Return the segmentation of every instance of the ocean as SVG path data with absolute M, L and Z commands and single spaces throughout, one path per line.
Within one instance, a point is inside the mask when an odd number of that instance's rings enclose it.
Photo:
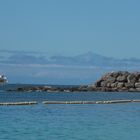
M 61 101 L 76 100 L 101 100 L 124 99 L 140 99 L 140 93 L 104 93 L 92 92 L 84 93 L 58 93 L 36 92 L 27 92 L 22 93 L 18 92 L 8 92 L 4 90 L 10 88 L 11 88 L 11 85 L 7 85 L 9 86 L 1 87 L 0 94 L 0 102 L 5 102 L 28 101 L 37 101 L 38 103 L 37 105 L 25 106 L 0 106 L 0 140 L 62 140 L 122 140 L 140 140 L 140 103 L 111 104 L 93 104 L 87 105 L 83 104 L 75 105 L 68 104 L 50 105 L 46 105 L 42 104 L 42 101 L 49 100 L 57 100 Z M 12 85 L 13 88 L 20 85 Z

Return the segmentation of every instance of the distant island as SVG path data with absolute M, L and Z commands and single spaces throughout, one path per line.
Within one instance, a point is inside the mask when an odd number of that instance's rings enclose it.
M 133 73 L 125 71 L 120 71 L 116 72 L 111 72 L 104 75 L 97 81 L 93 84 L 89 85 L 75 86 L 69 86 L 65 87 L 59 86 L 34 86 L 20 87 L 16 89 L 9 89 L 8 91 L 26 92 L 38 91 L 55 92 L 90 92 L 94 91 L 94 92 L 98 91 L 103 92 L 140 92 L 140 72 L 133 72 Z

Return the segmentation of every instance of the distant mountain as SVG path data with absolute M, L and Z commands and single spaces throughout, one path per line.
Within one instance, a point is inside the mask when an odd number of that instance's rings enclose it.
M 1 63 L 10 64 L 44 64 L 48 63 L 48 61 L 45 57 L 41 56 L 38 56 L 26 54 L 15 54 L 13 55 L 12 55 L 5 59 L 0 61 Z
M 65 65 L 77 65 L 84 66 L 89 65 L 87 66 L 91 65 L 90 66 L 96 65 L 97 66 L 104 64 L 106 62 L 107 62 L 111 60 L 111 62 L 113 58 L 110 59 L 110 58 L 102 56 L 97 54 L 92 53 L 88 52 L 90 53 L 87 53 L 79 55 L 73 57 L 59 56 L 54 56 L 50 58 L 50 60 L 53 64 L 54 63 Z
M 111 57 L 107 57 L 97 54 L 90 52 L 83 54 L 72 57 L 60 56 L 54 56 L 50 58 L 50 63 L 52 63 L 64 65 L 70 65 L 87 66 L 91 66 L 108 67 L 126 67 L 130 66 L 128 67 L 135 66 L 140 66 L 140 59 L 133 58 L 131 59 L 116 59 Z
M 90 52 L 83 54 L 75 56 L 69 56 L 71 57 L 59 55 L 57 56 L 48 57 L 43 55 L 44 56 L 34 53 L 35 54 L 23 53 L 19 53 L 15 52 L 17 53 L 10 54 L 7 58 L 0 56 L 0 63 L 5 64 L 44 64 L 55 65 L 72 66 L 87 66 L 104 67 L 140 67 L 140 59 L 133 58 L 129 59 L 117 59 L 110 57 L 103 56 L 95 53 Z

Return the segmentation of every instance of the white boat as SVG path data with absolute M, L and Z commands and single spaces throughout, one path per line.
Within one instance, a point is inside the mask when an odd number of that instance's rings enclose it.
M 3 75 L 0 75 L 0 84 L 4 84 L 8 82 L 7 77 Z

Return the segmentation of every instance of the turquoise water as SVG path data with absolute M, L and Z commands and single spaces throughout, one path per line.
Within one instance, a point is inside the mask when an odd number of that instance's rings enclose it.
M 140 99 L 140 93 L 90 93 L 54 93 L 38 92 L 24 93 L 12 92 L 8 92 L 1 90 L 0 95 L 0 102 L 19 101 L 30 101 L 35 100 L 39 102 L 39 105 L 25 106 L 0 106 L 0 140 L 88 140 L 140 140 L 140 103 L 113 104 L 101 104 L 83 105 L 85 104 L 77 105 L 72 105 L 68 104 L 60 105 L 43 105 L 41 102 L 44 100 L 100 100 L 123 99 Z
M 129 104 L 125 104 L 91 105 L 42 105 L 42 104 L 30 106 L 0 106 L 0 139 L 3 140 L 50 140 L 97 140 L 140 140 L 140 103 L 127 103 Z

